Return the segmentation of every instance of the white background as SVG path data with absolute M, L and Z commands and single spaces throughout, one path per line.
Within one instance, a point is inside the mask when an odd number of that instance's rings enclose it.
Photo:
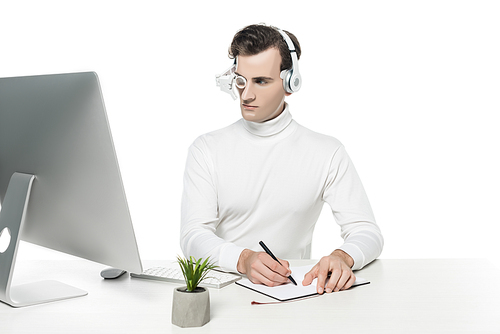
M 14 1 L 0 0 L 0 77 L 68 72 L 96 71 L 99 75 L 142 259 L 173 259 L 181 253 L 178 241 L 183 170 L 188 147 L 197 136 L 233 123 L 240 118 L 238 104 L 215 86 L 214 76 L 230 66 L 227 49 L 235 32 L 248 24 L 264 22 L 292 32 L 299 38 L 303 52 L 299 65 L 303 78 L 302 90 L 288 99 L 293 117 L 301 124 L 313 130 L 336 137 L 345 145 L 362 179 L 385 239 L 383 258 L 424 258 L 477 257 L 488 258 L 497 264 L 500 196 L 499 112 L 500 64 L 500 3 L 495 1 L 108 1 Z M 330 252 L 342 242 L 329 208 L 325 207 L 315 231 L 312 257 L 317 258 Z M 54 255 L 23 244 L 21 253 L 24 258 L 46 258 Z

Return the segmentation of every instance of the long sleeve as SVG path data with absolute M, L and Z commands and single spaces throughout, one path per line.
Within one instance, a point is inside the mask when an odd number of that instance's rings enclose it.
M 218 215 L 217 190 L 213 163 L 208 153 L 208 149 L 202 137 L 199 137 L 189 149 L 184 176 L 184 186 L 181 211 L 181 229 L 180 240 L 181 248 L 185 256 L 192 256 L 196 258 L 205 258 L 209 257 L 224 270 L 237 272 L 237 263 L 240 255 L 244 248 L 237 246 L 218 237 L 215 232 L 219 221 Z
M 354 260 L 353 270 L 361 269 L 380 255 L 384 242 L 382 235 L 379 228 L 376 223 L 371 207 L 360 179 L 348 155 L 343 146 L 340 146 L 333 156 L 330 166 L 323 196 L 323 200 L 329 204 L 332 210 L 334 216 L 341 229 L 341 235 L 344 240 L 344 244 L 339 248 L 351 256 Z

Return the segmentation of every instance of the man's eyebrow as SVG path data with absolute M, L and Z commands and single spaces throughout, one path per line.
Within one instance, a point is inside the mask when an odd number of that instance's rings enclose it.
M 254 80 L 262 80 L 273 81 L 274 79 L 270 77 L 262 76 L 258 76 L 260 77 L 255 77 L 251 79 Z M 247 79 L 246 77 L 237 72 L 233 72 L 237 75 L 240 76 L 245 77 L 245 79 Z
M 274 79 L 270 77 L 261 76 L 259 77 L 251 78 L 254 80 L 258 80 L 256 81 L 263 80 L 270 81 L 274 81 Z

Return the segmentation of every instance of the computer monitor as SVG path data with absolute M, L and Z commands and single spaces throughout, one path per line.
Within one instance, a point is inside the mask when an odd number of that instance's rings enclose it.
M 142 272 L 142 267 L 106 113 L 96 72 L 0 78 L 0 200 L 2 204 L 0 214 L 0 236 L 2 240 L 0 250 L 0 300 L 12 306 L 18 307 L 84 295 L 85 291 L 54 281 L 48 281 L 16 286 L 11 281 L 20 239 L 38 245 L 117 268 L 134 272 Z

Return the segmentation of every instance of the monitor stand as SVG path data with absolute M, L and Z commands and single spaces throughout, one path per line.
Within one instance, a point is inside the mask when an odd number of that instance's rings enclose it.
M 87 295 L 86 291 L 55 281 L 43 281 L 15 286 L 11 286 L 11 282 L 14 270 L 16 257 L 20 239 L 20 234 L 27 210 L 31 189 L 35 176 L 30 174 L 16 173 L 11 177 L 0 212 L 0 238 L 5 238 L 4 246 L 0 248 L 0 301 L 14 307 L 20 307 L 44 303 Z

